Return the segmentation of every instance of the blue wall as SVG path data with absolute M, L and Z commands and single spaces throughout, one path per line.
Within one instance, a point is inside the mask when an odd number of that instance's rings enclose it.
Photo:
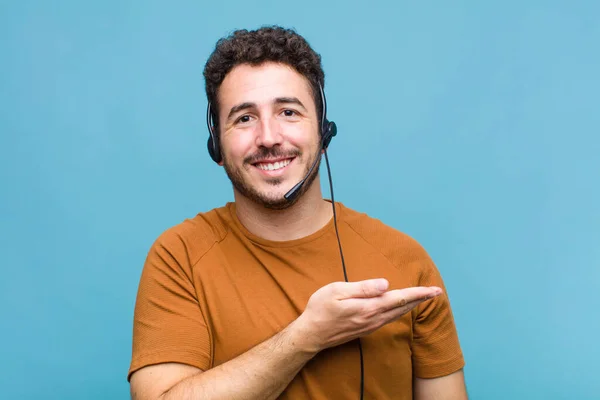
M 591 399 L 599 397 L 600 279 L 600 3 L 589 1 L 415 2 L 401 1 L 348 3 L 343 1 L 259 2 L 226 1 L 206 6 L 197 1 L 4 2 L 0 6 L 0 176 L 1 182 L 0 387 L 6 399 L 128 399 L 126 376 L 130 355 L 132 314 L 139 276 L 149 245 L 167 226 L 233 199 L 226 175 L 207 156 L 202 68 L 217 39 L 236 28 L 275 23 L 297 28 L 324 57 L 330 115 L 340 128 L 330 150 L 337 199 L 412 235 L 428 249 L 446 280 L 467 362 L 468 389 L 473 399 Z

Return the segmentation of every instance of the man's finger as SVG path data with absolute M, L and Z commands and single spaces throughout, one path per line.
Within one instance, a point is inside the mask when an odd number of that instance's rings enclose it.
M 417 301 L 420 302 L 440 295 L 442 292 L 441 288 L 437 287 L 411 287 L 411 288 L 392 290 L 383 294 L 381 298 L 382 305 L 381 306 L 384 311 L 386 311 L 405 306 L 410 303 Z
M 379 296 L 387 290 L 389 286 L 389 282 L 385 279 L 381 278 L 379 279 L 373 279 L 347 283 L 345 282 L 341 282 L 334 287 L 334 290 L 338 299 L 358 298 L 370 298 Z
M 404 306 L 398 307 L 393 308 L 388 310 L 381 314 L 381 316 L 385 322 L 384 324 L 391 322 L 412 311 L 416 307 L 422 303 L 431 299 L 430 297 L 425 299 L 421 299 L 406 303 Z

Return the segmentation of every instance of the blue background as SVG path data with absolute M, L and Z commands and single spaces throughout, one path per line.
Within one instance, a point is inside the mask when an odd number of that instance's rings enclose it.
M 471 399 L 600 399 L 600 293 L 600 44 L 600 2 L 539 1 L 375 2 L 317 1 L 287 2 L 109 1 L 98 2 L 3 1 L 0 6 L 0 170 L 1 183 L 0 388 L 5 399 L 128 399 L 126 374 L 130 358 L 132 318 L 139 275 L 149 246 L 162 231 L 186 218 L 233 200 L 229 180 L 207 155 L 203 66 L 217 39 L 237 28 L 252 28 L 274 23 L 296 28 L 323 55 L 330 118 L 336 121 L 340 132 L 329 149 L 337 199 L 415 237 L 430 252 L 446 280 L 467 362 L 466 375 Z

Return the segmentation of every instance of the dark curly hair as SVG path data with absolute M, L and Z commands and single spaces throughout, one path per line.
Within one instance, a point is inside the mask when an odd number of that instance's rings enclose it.
M 320 55 L 313 50 L 305 39 L 292 29 L 287 29 L 277 26 L 266 26 L 253 31 L 244 30 L 236 30 L 230 36 L 220 39 L 205 66 L 204 73 L 206 94 L 214 116 L 214 124 L 218 125 L 219 106 L 217 92 L 225 77 L 235 66 L 242 64 L 259 65 L 266 62 L 276 62 L 285 64 L 293 68 L 307 79 L 311 85 L 317 111 L 317 115 L 321 116 L 322 108 L 319 85 L 324 86 L 324 73 L 322 68 Z

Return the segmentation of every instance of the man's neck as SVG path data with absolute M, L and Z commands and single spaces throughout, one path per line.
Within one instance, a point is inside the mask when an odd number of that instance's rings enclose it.
M 269 209 L 246 198 L 235 192 L 236 214 L 241 223 L 252 233 L 267 240 L 280 241 L 286 241 L 293 240 L 308 236 L 325 226 L 333 216 L 331 204 L 323 199 L 319 181 L 317 177 L 310 187 L 293 206 L 282 210 L 275 210 Z

